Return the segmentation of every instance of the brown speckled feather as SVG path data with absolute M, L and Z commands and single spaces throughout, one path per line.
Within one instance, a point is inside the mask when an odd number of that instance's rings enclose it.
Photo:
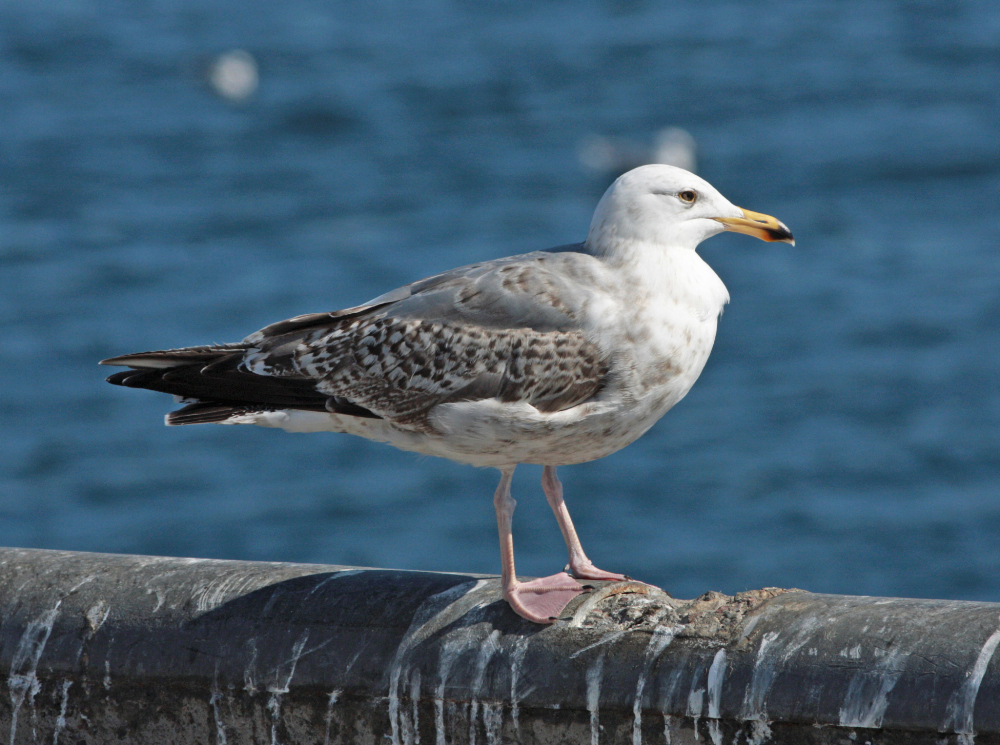
M 342 314 L 318 314 L 261 331 L 245 340 L 256 348 L 245 356 L 245 368 L 259 375 L 313 380 L 318 391 L 361 407 L 400 426 L 426 430 L 429 410 L 440 403 L 496 398 L 504 402 L 525 402 L 546 413 L 567 409 L 592 397 L 602 386 L 608 371 L 608 359 L 577 328 L 584 292 L 566 292 L 566 274 L 548 270 L 556 262 L 561 270 L 568 261 L 585 261 L 590 257 L 540 253 L 459 269 L 401 289 Z M 500 318 L 506 319 L 508 327 L 512 315 L 535 319 L 532 325 L 502 328 Z

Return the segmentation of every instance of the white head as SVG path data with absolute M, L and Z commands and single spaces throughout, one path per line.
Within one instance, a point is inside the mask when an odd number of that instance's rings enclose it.
M 741 232 L 766 240 L 794 243 L 791 232 L 775 218 L 736 207 L 707 182 L 696 175 L 675 166 L 653 164 L 640 167 L 623 174 L 609 187 L 596 208 L 587 239 L 587 246 L 597 255 L 613 255 L 635 242 L 694 250 L 700 242 L 725 230 Z

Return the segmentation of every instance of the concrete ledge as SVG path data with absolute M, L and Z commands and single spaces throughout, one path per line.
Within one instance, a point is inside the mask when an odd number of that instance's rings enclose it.
M 1000 604 L 833 596 L 770 589 L 729 597 L 711 593 L 693 601 L 679 601 L 635 583 L 605 584 L 567 609 L 569 619 L 545 628 L 518 619 L 500 599 L 497 578 L 328 566 L 237 562 L 0 549 L 0 742 L 25 743 L 434 743 L 741 743 L 792 742 L 831 743 L 1000 742 Z

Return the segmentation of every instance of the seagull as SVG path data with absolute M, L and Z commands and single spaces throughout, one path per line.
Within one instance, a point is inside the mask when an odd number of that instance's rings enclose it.
M 715 340 L 718 319 L 730 296 L 722 281 L 694 249 L 705 239 L 726 230 L 795 245 L 790 230 L 773 217 L 736 207 L 701 177 L 669 165 L 645 165 L 621 175 L 598 202 L 585 242 L 463 266 L 398 288 L 354 308 L 296 316 L 265 327 L 240 342 L 135 353 L 104 360 L 99 364 L 130 367 L 107 378 L 112 384 L 173 394 L 185 406 L 166 415 L 166 425 L 248 424 L 299 432 L 329 431 L 356 435 L 407 450 L 501 471 L 494 502 L 499 530 L 503 596 L 514 612 L 539 625 L 553 622 L 571 600 L 589 588 L 576 580 L 627 580 L 624 575 L 598 569 L 585 554 L 565 502 L 556 467 L 601 459 L 636 440 L 687 394 L 705 365 Z M 542 488 L 566 542 L 569 560 L 564 572 L 528 581 L 518 580 L 514 563 L 511 482 L 517 464 L 542 464 Z

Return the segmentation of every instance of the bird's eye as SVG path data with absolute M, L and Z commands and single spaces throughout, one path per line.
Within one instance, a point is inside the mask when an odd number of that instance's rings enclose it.
M 679 199 L 685 203 L 689 204 L 693 204 L 697 198 L 697 193 L 692 190 L 686 190 L 678 193 L 677 195 Z

